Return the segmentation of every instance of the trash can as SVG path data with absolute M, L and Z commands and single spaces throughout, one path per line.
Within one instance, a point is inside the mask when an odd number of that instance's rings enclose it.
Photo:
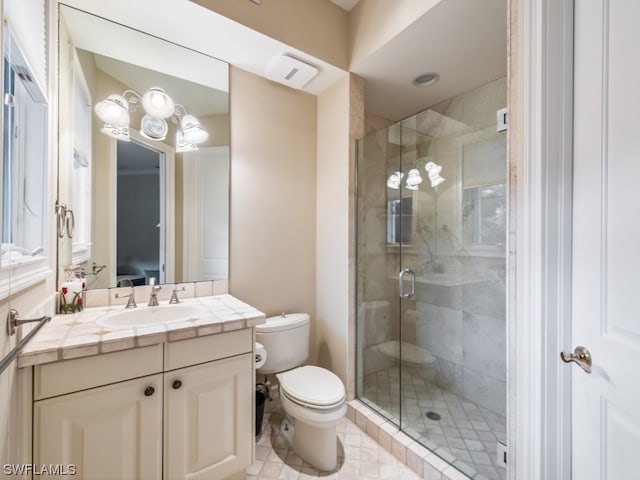
M 255 425 L 255 429 L 256 441 L 258 441 L 262 433 L 262 424 L 264 412 L 265 403 L 266 399 L 265 388 L 263 384 L 258 384 L 256 391 L 256 406 Z

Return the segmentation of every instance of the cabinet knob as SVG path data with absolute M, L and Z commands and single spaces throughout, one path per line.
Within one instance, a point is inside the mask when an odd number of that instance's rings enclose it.
M 174 380 L 172 384 L 172 388 L 176 390 L 181 388 L 182 384 L 181 380 Z
M 147 396 L 151 396 L 154 394 L 155 390 L 155 388 L 151 386 L 147 387 L 146 388 L 144 391 L 144 395 Z

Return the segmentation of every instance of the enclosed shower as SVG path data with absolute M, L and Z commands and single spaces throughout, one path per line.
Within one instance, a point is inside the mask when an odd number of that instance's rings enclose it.
M 500 78 L 358 140 L 357 187 L 357 394 L 360 400 L 448 462 L 473 478 L 506 479 L 506 470 L 498 454 L 506 439 L 506 293 L 505 284 L 507 201 L 506 133 L 500 123 L 506 103 L 506 78 Z

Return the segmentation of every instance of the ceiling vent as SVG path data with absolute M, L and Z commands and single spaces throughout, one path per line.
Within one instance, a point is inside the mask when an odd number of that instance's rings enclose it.
M 267 67 L 265 75 L 268 79 L 278 82 L 293 88 L 299 89 L 303 87 L 313 78 L 319 73 L 318 68 L 286 54 L 283 54 L 272 61 Z

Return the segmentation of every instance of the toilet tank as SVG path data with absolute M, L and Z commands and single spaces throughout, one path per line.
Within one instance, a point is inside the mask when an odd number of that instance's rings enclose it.
M 268 374 L 281 372 L 292 369 L 305 363 L 309 355 L 309 343 L 310 321 L 309 315 L 302 313 L 292 313 L 266 318 L 266 323 L 256 326 L 256 341 L 263 345 L 267 353 L 267 359 L 264 365 L 256 371 L 260 374 Z

